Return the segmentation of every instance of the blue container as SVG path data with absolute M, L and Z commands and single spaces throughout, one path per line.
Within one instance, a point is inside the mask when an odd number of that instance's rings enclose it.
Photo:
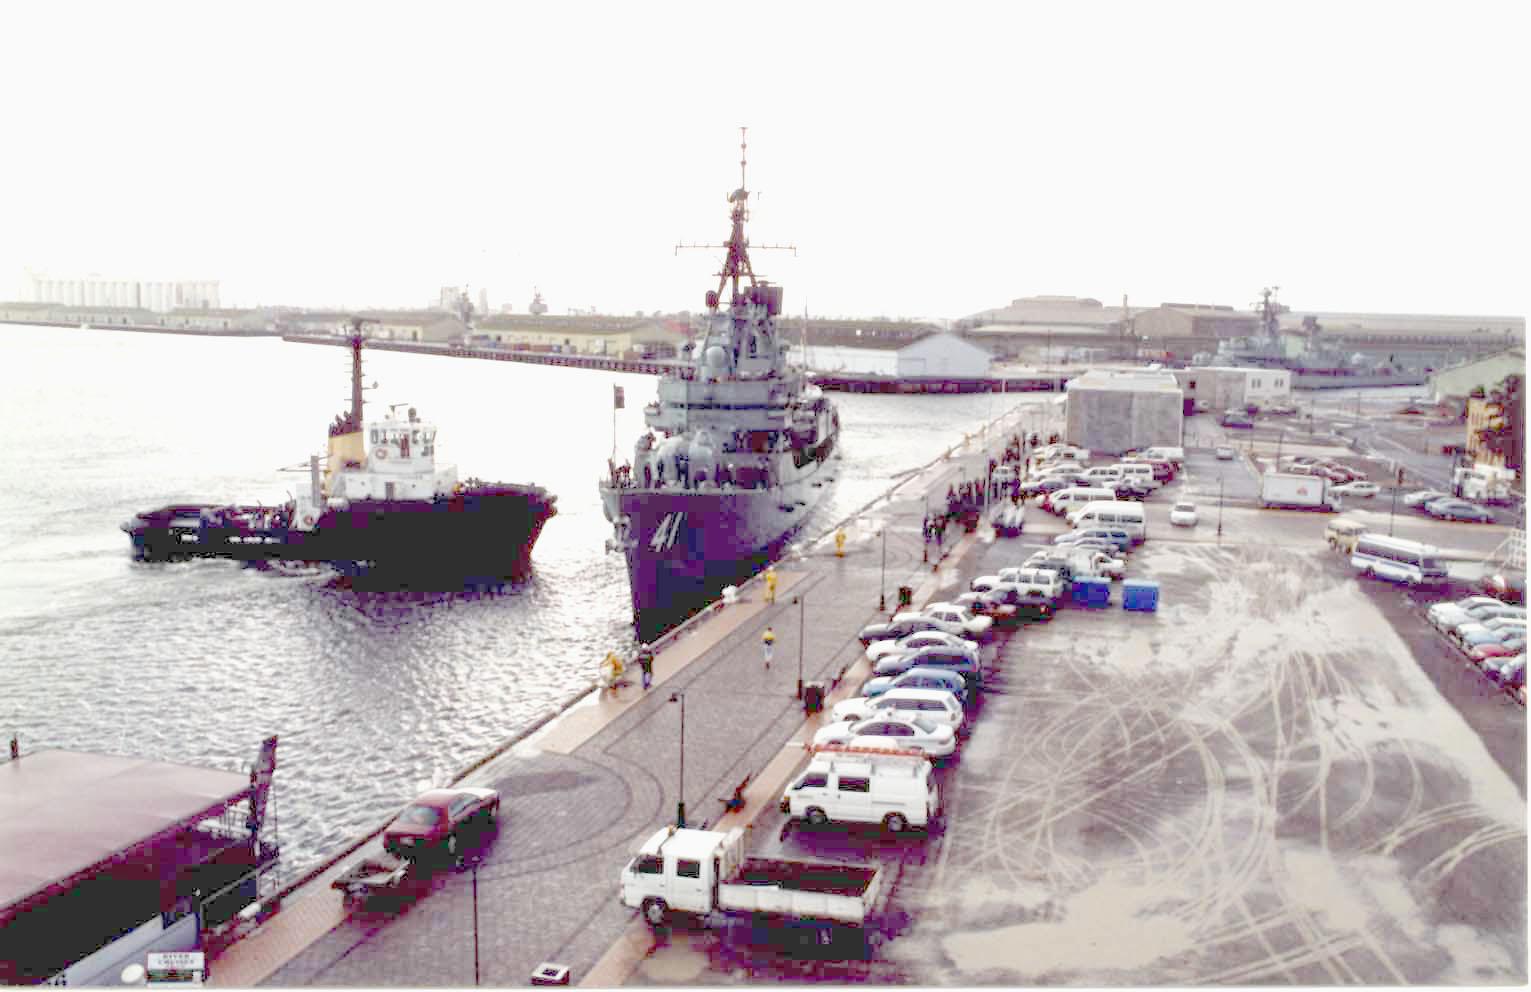
M 1159 585 L 1156 581 L 1140 580 L 1123 581 L 1123 607 L 1127 610 L 1150 612 L 1156 611 L 1159 597 Z
M 1107 578 L 1085 577 L 1076 577 L 1073 582 L 1072 599 L 1077 604 L 1090 607 L 1104 607 L 1110 605 L 1111 595 L 1111 583 Z

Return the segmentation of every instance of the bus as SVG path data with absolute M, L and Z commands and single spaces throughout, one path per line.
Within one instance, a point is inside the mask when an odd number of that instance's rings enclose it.
M 1413 585 L 1440 583 L 1447 578 L 1446 569 L 1437 561 L 1437 548 L 1419 542 L 1363 532 L 1357 539 L 1351 557 L 1351 563 L 1361 576 L 1372 576 Z

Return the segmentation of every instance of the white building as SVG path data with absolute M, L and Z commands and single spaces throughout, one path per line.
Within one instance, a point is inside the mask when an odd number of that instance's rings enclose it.
M 1173 371 L 1187 401 L 1206 402 L 1213 411 L 1240 409 L 1251 404 L 1261 407 L 1278 404 L 1288 404 L 1291 399 L 1292 373 L 1287 369 L 1244 367 L 1195 366 Z
M 937 332 L 910 339 L 873 336 L 837 337 L 833 343 L 815 343 L 810 339 L 806 347 L 806 363 L 803 346 L 793 343 L 789 350 L 789 362 L 805 366 L 814 372 L 895 376 L 906 378 L 981 378 L 990 374 L 993 356 L 990 352 L 953 334 Z
M 215 280 L 171 281 L 146 281 L 105 278 L 94 274 L 81 278 L 59 278 L 43 274 L 27 272 L 28 295 L 31 302 L 84 306 L 140 308 L 163 313 L 177 308 L 220 309 L 219 282 Z
M 1116 454 L 1157 445 L 1180 446 L 1183 438 L 1183 394 L 1175 376 L 1166 371 L 1150 370 L 1113 371 L 1093 370 L 1066 382 L 1066 442 L 1097 452 Z
M 990 375 L 994 355 L 987 350 L 950 333 L 942 332 L 928 335 L 900 349 L 897 353 L 897 374 L 901 377 L 981 378 Z

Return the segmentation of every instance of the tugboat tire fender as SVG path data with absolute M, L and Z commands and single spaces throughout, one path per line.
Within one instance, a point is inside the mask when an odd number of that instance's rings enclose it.
M 304 516 L 303 521 L 305 526 L 313 526 L 315 519 L 312 514 Z
M 379 447 L 375 449 L 374 456 L 379 459 L 386 459 L 387 455 L 387 449 L 383 447 Z

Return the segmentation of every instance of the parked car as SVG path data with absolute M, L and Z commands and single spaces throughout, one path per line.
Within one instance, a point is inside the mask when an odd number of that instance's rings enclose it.
M 1112 488 L 1118 501 L 1143 501 L 1155 491 L 1154 487 L 1149 486 L 1137 480 L 1126 479 Z
M 1295 405 L 1285 404 L 1278 404 L 1265 407 L 1265 412 L 1270 415 L 1277 416 L 1290 416 L 1298 413 L 1298 409 Z
M 992 482 L 998 484 L 1007 485 L 1014 481 L 1017 477 L 1017 471 L 1012 465 L 1001 465 L 996 467 L 990 477 Z
M 1195 526 L 1198 521 L 1197 509 L 1194 503 L 1182 501 L 1173 505 L 1169 515 L 1170 523 L 1177 526 Z
M 1355 480 L 1332 487 L 1331 491 L 1340 495 L 1367 498 L 1375 497 L 1380 491 L 1380 487 L 1373 482 L 1362 480 Z
M 908 688 L 943 689 L 953 694 L 961 703 L 966 704 L 969 698 L 967 684 L 960 674 L 947 669 L 932 667 L 915 667 L 895 676 L 880 676 L 869 679 L 862 687 L 862 696 L 875 697 L 893 689 Z
M 1485 674 L 1492 680 L 1507 688 L 1521 688 L 1524 684 L 1524 675 L 1525 659 L 1523 651 L 1504 660 L 1497 665 L 1485 668 Z
M 1525 600 L 1525 573 L 1498 572 L 1486 575 L 1479 581 L 1479 588 L 1489 595 L 1507 603 L 1523 604 Z
M 1226 446 L 1217 446 L 1215 449 L 1215 457 L 1219 460 L 1232 460 L 1236 457 L 1236 453 L 1233 448 Z
M 1055 492 L 1072 485 L 1072 481 L 1061 478 L 1051 477 L 1036 480 L 1023 484 L 1020 491 L 1023 497 L 1032 497 L 1041 496 Z
M 956 731 L 961 732 L 965 717 L 962 705 L 953 694 L 944 687 L 934 688 L 902 688 L 887 691 L 874 697 L 860 696 L 846 699 L 834 705 L 828 718 L 831 723 L 848 721 L 853 722 L 887 716 L 923 717 L 935 723 L 949 726 Z
M 963 636 L 976 640 L 989 634 L 993 625 L 992 618 L 975 616 L 967 610 L 954 603 L 931 603 L 921 612 L 925 615 L 948 624 L 959 624 L 963 629 Z
M 385 850 L 398 857 L 417 860 L 441 855 L 458 865 L 470 851 L 481 846 L 497 826 L 501 800 L 500 793 L 492 788 L 460 788 L 431 790 L 419 796 L 395 818 L 384 831 L 383 844 Z
M 1526 640 L 1525 633 L 1510 635 L 1503 641 L 1480 644 L 1467 650 L 1468 656 L 1486 670 L 1491 663 L 1497 666 L 1506 659 L 1523 653 Z
M 1473 596 L 1452 602 L 1434 604 L 1427 609 L 1426 614 L 1427 621 L 1439 630 L 1445 631 L 1455 624 L 1475 620 L 1481 615 L 1493 616 L 1499 614 L 1485 612 L 1507 605 L 1493 597 L 1485 596 Z
M 1425 504 L 1440 499 L 1451 498 L 1451 494 L 1435 490 L 1417 490 L 1401 497 L 1400 501 L 1405 507 L 1422 509 Z
M 839 745 L 851 747 L 891 747 L 921 750 L 931 757 L 947 757 L 956 751 L 956 735 L 952 727 L 934 722 L 923 717 L 908 717 L 889 715 L 856 722 L 844 721 L 827 725 L 815 733 L 813 743 L 815 747 Z
M 1424 511 L 1436 519 L 1485 523 L 1493 521 L 1493 515 L 1482 507 L 1464 500 L 1453 498 L 1446 498 L 1424 504 Z
M 1504 629 L 1492 629 L 1482 624 L 1470 623 L 1455 628 L 1451 635 L 1453 639 L 1464 652 L 1470 652 L 1474 648 L 1484 644 L 1504 642 L 1510 638 L 1511 632 Z
M 882 657 L 873 667 L 873 676 L 897 676 L 915 668 L 930 667 L 940 668 L 954 672 L 963 678 L 970 688 L 976 687 L 981 681 L 981 669 L 979 664 L 967 651 L 944 647 L 930 647 L 903 654 Z
M 1219 422 L 1224 428 L 1249 429 L 1254 428 L 1254 422 L 1248 414 L 1236 411 L 1227 411 L 1220 417 Z
M 1095 571 L 1097 575 L 1102 575 L 1110 579 L 1119 580 L 1125 578 L 1125 562 L 1105 551 L 1096 551 L 1089 557 L 1089 564 Z
M 1132 538 L 1125 530 L 1102 527 L 1085 527 L 1056 536 L 1053 541 L 1054 545 L 1066 546 L 1088 538 L 1101 537 L 1114 544 L 1121 550 L 1129 549 L 1132 545 Z
M 897 639 L 879 639 L 868 644 L 865 654 L 869 662 L 873 663 L 889 655 L 909 652 L 928 647 L 942 646 L 967 651 L 977 660 L 979 649 L 975 643 L 956 634 L 941 630 L 926 630 L 913 633 L 905 637 Z
M 862 629 L 858 635 L 863 645 L 868 645 L 877 640 L 892 639 L 896 640 L 921 631 L 938 630 L 958 636 L 963 634 L 959 626 L 912 611 L 898 613 L 890 622 L 872 624 Z
M 996 589 L 979 592 L 969 592 L 959 595 L 953 605 L 963 608 L 977 618 L 988 618 L 996 626 L 1008 624 L 1015 619 L 1016 609 L 1012 602 L 1012 591 L 1001 587 Z

